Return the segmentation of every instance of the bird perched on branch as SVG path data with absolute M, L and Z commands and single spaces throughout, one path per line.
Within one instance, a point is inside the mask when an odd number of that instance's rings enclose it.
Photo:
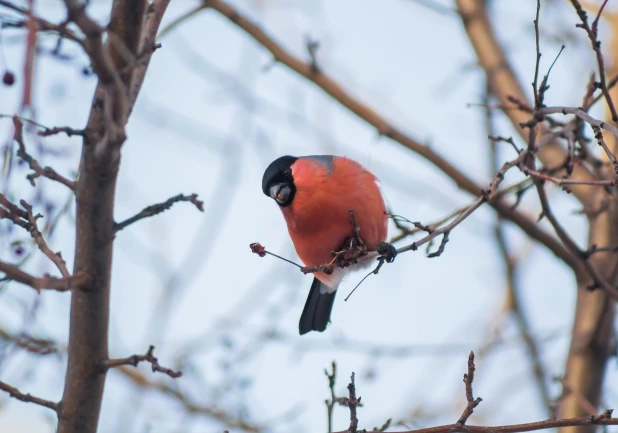
M 326 155 L 314 155 L 302 157 L 283 156 L 272 162 L 265 171 L 262 182 L 262 191 L 277 202 L 287 223 L 288 231 L 299 257 L 309 270 L 313 267 L 314 279 L 298 325 L 301 336 L 311 331 L 324 331 L 329 321 L 337 289 L 344 276 L 351 271 L 367 267 L 376 262 L 369 259 L 378 255 L 377 250 L 384 250 L 394 259 L 395 249 L 386 243 L 388 216 L 383 198 L 374 175 L 356 162 L 345 157 Z

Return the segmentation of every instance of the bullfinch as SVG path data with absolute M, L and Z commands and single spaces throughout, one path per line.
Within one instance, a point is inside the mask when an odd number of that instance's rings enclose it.
M 374 175 L 356 162 L 345 157 L 326 155 L 301 156 L 282 156 L 271 163 L 264 172 L 262 183 L 263 193 L 275 200 L 282 212 L 291 238 L 298 256 L 306 266 L 315 266 L 334 262 L 334 252 L 340 251 L 351 239 L 359 239 L 365 251 L 361 257 L 342 267 L 335 266 L 330 274 L 322 271 L 315 272 L 310 291 L 299 322 L 300 336 L 312 331 L 324 332 L 329 322 L 337 288 L 345 275 L 351 271 L 367 267 L 374 263 L 370 258 L 377 257 L 376 246 L 386 241 L 388 217 L 385 203 Z M 351 221 L 351 209 L 357 228 L 357 233 Z

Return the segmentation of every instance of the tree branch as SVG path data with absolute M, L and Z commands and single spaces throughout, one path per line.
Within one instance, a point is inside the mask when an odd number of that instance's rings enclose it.
M 571 3 L 575 9 L 581 21 L 581 24 L 577 24 L 576 26 L 585 30 L 591 43 L 592 48 L 595 53 L 599 70 L 599 83 L 597 84 L 604 96 L 613 121 L 618 123 L 618 114 L 615 107 L 607 84 L 605 71 L 604 58 L 601 49 L 601 44 L 598 38 L 598 22 L 608 1 L 609 0 L 605 0 L 601 6 L 596 17 L 591 26 L 588 22 L 587 15 L 578 0 L 571 0 Z
M 169 199 L 164 202 L 149 206 L 145 208 L 140 212 L 134 216 L 124 221 L 114 224 L 114 230 L 117 232 L 142 219 L 154 216 L 171 208 L 174 203 L 181 202 L 190 202 L 194 204 L 197 209 L 203 212 L 203 201 L 197 200 L 197 194 L 192 194 L 188 196 L 180 194 Z
M 324 400 L 327 408 L 327 422 L 328 428 L 327 432 L 330 433 L 332 432 L 333 415 L 334 408 L 339 399 L 335 394 L 335 387 L 337 368 L 336 362 L 332 360 L 332 369 L 330 374 L 327 369 L 324 369 L 324 372 L 328 379 L 329 385 L 330 395 L 330 399 Z
M 469 355 L 468 362 L 468 372 L 464 374 L 463 379 L 465 386 L 465 392 L 467 403 L 467 405 L 462 414 L 457 422 L 458 425 L 464 426 L 469 417 L 473 414 L 474 410 L 483 400 L 479 397 L 475 399 L 473 395 L 472 384 L 473 384 L 475 368 L 474 359 L 474 353 L 471 351 Z
M 32 207 L 24 200 L 20 200 L 20 204 L 25 210 L 21 209 L 9 201 L 4 194 L 0 193 L 0 219 L 7 219 L 27 230 L 31 235 L 40 250 L 56 265 L 64 279 L 68 279 L 70 275 L 65 262 L 60 252 L 54 253 L 49 247 L 37 227 L 36 220 L 43 216 L 39 214 L 34 215 Z
M 361 397 L 356 398 L 355 377 L 354 371 L 352 372 L 350 382 L 347 387 L 349 392 L 349 396 L 346 400 L 347 405 L 350 411 L 350 425 L 347 432 L 353 433 L 357 432 L 358 425 L 357 408 L 360 404 L 361 400 Z
M 41 167 L 37 160 L 27 153 L 23 138 L 23 124 L 18 116 L 13 116 L 14 132 L 13 138 L 17 143 L 19 148 L 17 154 L 17 156 L 29 164 L 29 167 L 35 172 L 26 176 L 32 186 L 35 186 L 35 179 L 42 176 L 60 183 L 66 186 L 71 190 L 75 190 L 75 182 L 68 179 L 60 175 L 51 167 Z
M 125 365 L 137 366 L 139 362 L 147 362 L 151 364 L 152 370 L 154 372 L 161 372 L 173 378 L 178 378 L 184 374 L 180 371 L 175 371 L 171 369 L 163 367 L 159 364 L 158 359 L 153 354 L 155 347 L 151 345 L 145 355 L 133 355 L 129 357 L 116 359 L 110 359 L 101 363 L 101 368 L 108 369 Z
M 46 274 L 42 277 L 35 277 L 25 272 L 16 266 L 5 262 L 0 261 L 0 272 L 3 272 L 9 280 L 15 281 L 31 287 L 38 291 L 43 290 L 53 290 L 61 292 L 70 290 L 81 287 L 87 280 L 87 274 L 83 272 L 75 275 L 59 278 Z
M 456 423 L 452 424 L 419 429 L 394 432 L 392 433 L 518 433 L 543 430 L 564 427 L 591 426 L 599 426 L 618 425 L 618 418 L 611 418 L 611 411 L 607 411 L 597 416 L 589 416 L 573 418 L 557 419 L 549 419 L 542 421 L 528 423 L 498 426 L 482 426 L 468 425 L 462 426 Z M 349 430 L 335 432 L 338 433 L 349 433 Z
M 0 390 L 1 390 L 9 394 L 11 397 L 26 403 L 31 403 L 45 407 L 53 410 L 57 412 L 58 410 L 58 403 L 47 400 L 27 394 L 22 393 L 18 389 L 0 381 Z

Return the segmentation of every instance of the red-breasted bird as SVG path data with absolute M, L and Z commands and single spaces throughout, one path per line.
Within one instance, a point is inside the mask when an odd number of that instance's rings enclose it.
M 353 239 L 361 239 L 368 253 L 351 262 L 351 266 L 343 268 L 335 266 L 332 273 L 316 272 L 299 324 L 300 335 L 313 331 L 323 332 L 329 322 L 337 288 L 344 276 L 351 271 L 367 267 L 376 262 L 369 259 L 377 257 L 376 246 L 386 241 L 388 217 L 385 204 L 375 176 L 356 162 L 345 157 L 326 155 L 312 155 L 300 157 L 283 156 L 272 162 L 264 172 L 262 183 L 263 193 L 276 201 L 282 212 L 298 256 L 306 266 L 314 266 L 334 262 L 333 252 L 341 251 L 345 244 Z M 349 214 L 352 209 L 358 232 L 357 237 Z M 387 244 L 382 244 L 390 247 L 391 261 L 395 253 L 394 248 Z

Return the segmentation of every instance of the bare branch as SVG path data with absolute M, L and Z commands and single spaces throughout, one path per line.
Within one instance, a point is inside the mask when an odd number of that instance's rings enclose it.
M 503 180 L 506 172 L 510 169 L 516 166 L 522 162 L 526 156 L 526 152 L 522 151 L 516 159 L 504 164 L 494 177 L 490 185 L 489 189 L 483 190 L 481 196 L 470 205 L 450 223 L 438 229 L 436 229 L 423 238 L 407 246 L 402 247 L 397 250 L 397 253 L 400 253 L 411 250 L 417 250 L 418 247 L 430 241 L 434 238 L 449 232 L 462 222 L 484 203 L 490 202 L 498 187 Z
M 582 23 L 576 26 L 585 30 L 591 43 L 592 48 L 595 53 L 599 70 L 599 83 L 595 83 L 598 88 L 600 88 L 606 100 L 609 109 L 611 113 L 611 117 L 614 122 L 618 122 L 618 114 L 615 107 L 607 84 L 605 71 L 604 58 L 601 49 L 601 44 L 598 38 L 598 23 L 604 8 L 608 1 L 609 0 L 604 1 L 591 27 L 588 22 L 587 15 L 578 0 L 571 0 L 571 3 L 574 7 Z
M 563 115 L 571 114 L 575 115 L 592 126 L 595 126 L 608 131 L 617 136 L 618 136 L 618 128 L 604 121 L 596 119 L 580 108 L 574 107 L 559 107 L 544 107 L 539 110 L 539 114 L 543 115 L 554 114 L 565 114 Z
M 69 137 L 76 136 L 85 136 L 85 130 L 76 129 L 68 127 L 52 127 L 50 128 L 39 125 L 44 128 L 43 130 L 38 132 L 37 135 L 45 137 L 55 135 L 63 133 Z
M 356 398 L 355 377 L 354 371 L 352 372 L 350 382 L 347 387 L 349 392 L 349 396 L 346 402 L 350 410 L 350 424 L 348 432 L 353 433 L 357 432 L 358 425 L 357 408 L 361 401 L 361 397 Z
M 18 389 L 0 381 L 0 390 L 1 390 L 7 393 L 12 397 L 23 402 L 27 403 L 31 403 L 45 407 L 53 410 L 57 412 L 58 410 L 58 403 L 47 400 L 27 394 L 22 393 Z
M 116 359 L 110 359 L 101 363 L 101 367 L 107 369 L 126 365 L 137 366 L 139 362 L 147 362 L 151 364 L 153 372 L 161 372 L 173 378 L 181 377 L 183 373 L 180 371 L 175 371 L 171 369 L 163 367 L 159 364 L 158 359 L 153 354 L 155 347 L 151 345 L 145 355 L 133 355 L 129 357 Z
M 617 184 L 617 180 L 613 180 L 577 179 L 559 178 L 528 168 L 522 168 L 523 173 L 537 179 L 549 181 L 563 187 L 567 192 L 571 191 L 564 186 L 568 185 L 579 185 L 602 186 L 614 186 Z
M 457 422 L 458 425 L 464 426 L 469 417 L 473 414 L 475 408 L 481 403 L 482 399 L 479 397 L 475 399 L 473 395 L 472 384 L 473 384 L 475 368 L 474 359 L 474 353 L 471 351 L 469 355 L 468 362 L 468 372 L 464 374 L 463 379 L 465 386 L 465 390 L 467 405 L 461 416 Z
M 20 200 L 20 204 L 26 209 L 27 215 L 27 220 L 29 224 L 28 229 L 39 248 L 57 267 L 64 278 L 69 278 L 70 274 L 60 252 L 54 253 L 49 247 L 37 227 L 36 220 L 40 217 L 40 213 L 36 217 L 33 213 L 32 208 L 28 203 L 23 200 Z
M 340 400 L 336 397 L 335 390 L 335 385 L 337 369 L 337 365 L 335 361 L 332 361 L 332 369 L 330 374 L 327 369 L 324 369 L 324 372 L 328 379 L 329 384 L 329 388 L 331 396 L 330 399 L 325 400 L 327 411 L 328 433 L 332 432 L 333 415 L 334 405 Z
M 595 134 L 595 138 L 596 138 L 598 143 L 602 148 L 614 167 L 614 172 L 617 179 L 618 177 L 618 161 L 615 155 L 611 151 L 605 142 L 600 127 L 592 126 L 592 128 Z
M 64 279 L 68 279 L 70 275 L 65 262 L 60 252 L 54 253 L 49 247 L 37 227 L 36 220 L 43 216 L 39 214 L 34 215 L 32 207 L 24 200 L 20 200 L 20 204 L 25 210 L 20 209 L 14 204 L 9 201 L 4 194 L 0 193 L 0 218 L 9 219 L 18 225 L 28 230 L 38 247 L 56 266 L 59 270 Z
M 430 233 L 438 227 L 460 214 L 467 209 L 468 206 L 464 206 L 456 209 L 452 212 L 436 221 L 426 225 L 419 222 L 411 222 L 415 227 L 414 229 L 410 229 L 401 224 L 402 219 L 407 222 L 408 220 L 397 215 L 389 215 L 401 233 L 392 237 L 389 242 L 392 244 L 412 235 L 422 232 Z
M 0 261 L 0 272 L 5 273 L 7 279 L 27 285 L 38 291 L 43 290 L 53 290 L 61 292 L 71 290 L 75 288 L 79 288 L 87 279 L 87 274 L 83 272 L 67 277 L 59 278 L 46 274 L 42 277 L 35 277 L 25 272 L 16 266 L 11 264 Z
M 443 235 L 442 239 L 437 251 L 434 252 L 427 255 L 428 258 L 433 258 L 441 256 L 445 249 L 446 245 L 447 244 L 449 240 L 449 236 L 450 232 L 446 231 Z
M 554 428 L 584 426 L 597 426 L 618 425 L 618 418 L 610 418 L 611 411 L 607 411 L 597 416 L 589 416 L 573 418 L 553 419 L 528 423 L 499 426 L 480 426 L 452 424 L 419 429 L 394 432 L 392 433 L 455 433 L 459 432 L 464 433 L 518 433 L 551 429 Z M 337 432 L 338 433 L 348 433 L 348 430 Z
M 35 179 L 42 176 L 65 185 L 71 190 L 75 190 L 75 182 L 64 177 L 58 174 L 55 170 L 50 167 L 41 167 L 37 160 L 27 153 L 23 138 L 23 124 L 20 118 L 17 115 L 13 116 L 14 130 L 14 139 L 17 143 L 19 148 L 17 154 L 21 159 L 28 163 L 30 168 L 35 172 L 26 176 L 32 186 L 35 186 Z
M 68 137 L 75 136 L 84 136 L 86 133 L 86 131 L 82 129 L 76 129 L 69 127 L 48 127 L 38 122 L 26 117 L 22 116 L 12 115 L 6 114 L 0 114 L 0 118 L 10 118 L 12 121 L 15 116 L 17 116 L 22 123 L 26 123 L 34 126 L 42 130 L 37 132 L 37 135 L 45 137 L 62 133 L 65 133 Z
M 119 223 L 114 224 L 114 230 L 117 232 L 142 219 L 154 216 L 171 208 L 174 203 L 181 202 L 190 202 L 194 204 L 197 209 L 203 212 L 203 201 L 197 200 L 197 194 L 192 194 L 188 196 L 180 194 L 169 199 L 164 202 L 149 206 L 145 208 L 139 213 L 132 217 Z
M 266 250 L 264 246 L 257 242 L 249 244 L 252 253 L 256 254 L 261 257 L 263 257 L 268 254 L 280 259 L 293 265 L 299 268 L 303 269 L 304 267 L 292 261 L 271 252 Z

